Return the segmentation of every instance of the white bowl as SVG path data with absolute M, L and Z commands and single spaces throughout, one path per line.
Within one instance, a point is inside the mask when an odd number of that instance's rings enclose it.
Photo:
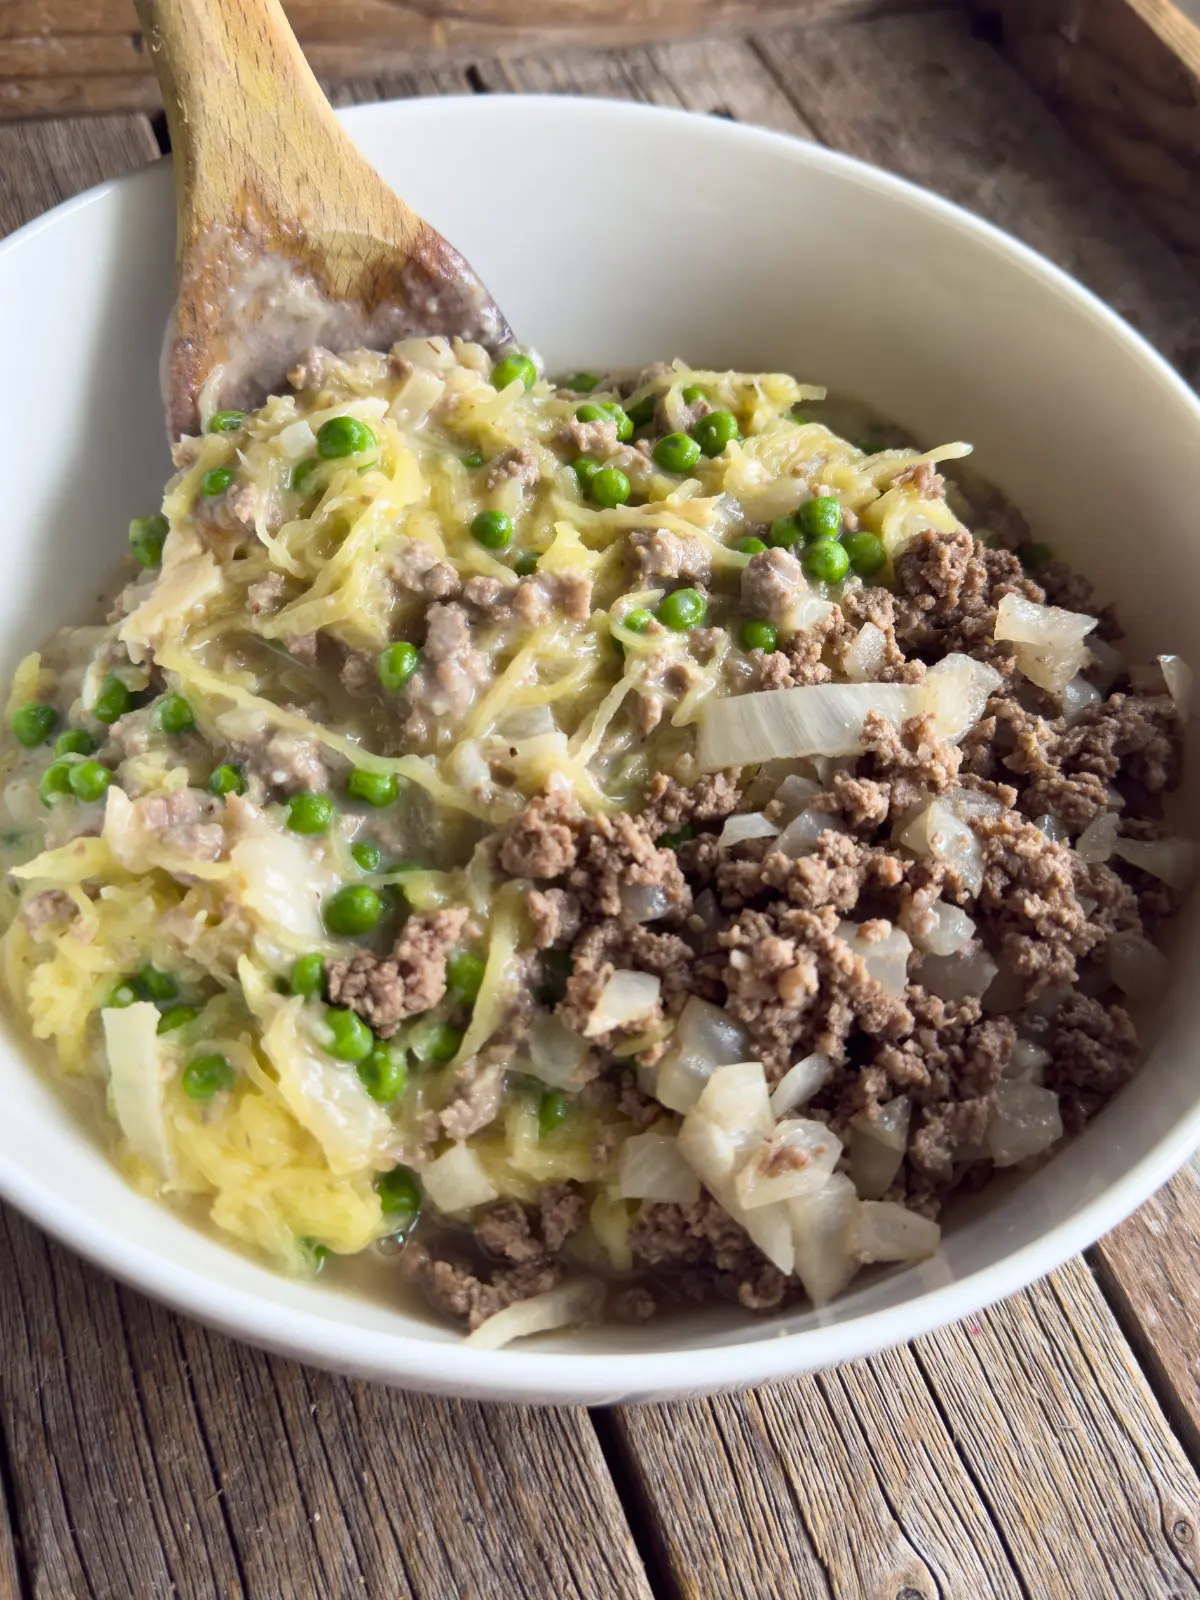
M 784 370 L 867 400 L 929 442 L 966 438 L 978 446 L 978 464 L 1015 499 L 1044 537 L 1117 598 L 1134 639 L 1148 650 L 1191 651 L 1200 603 L 1200 545 L 1191 535 L 1200 496 L 1200 405 L 1186 386 L 1135 333 L 1077 284 L 1015 242 L 937 198 L 823 148 L 711 119 L 593 100 L 481 97 L 372 105 L 348 113 L 350 129 L 381 173 L 474 261 L 521 335 L 555 368 L 636 364 L 681 353 L 698 365 Z M 1117 1224 L 1200 1144 L 1200 1085 L 1188 1038 L 1200 1011 L 1199 949 L 1186 913 L 1174 987 L 1148 1065 L 1112 1107 L 1046 1167 L 950 1226 L 937 1260 L 863 1283 L 827 1310 L 760 1319 L 730 1311 L 668 1319 L 643 1329 L 606 1328 L 496 1353 L 475 1352 L 419 1312 L 279 1277 L 131 1190 L 17 1047 L 3 1047 L 0 1192 L 44 1227 L 124 1280 L 228 1333 L 326 1367 L 459 1396 L 549 1402 L 633 1401 L 745 1385 L 852 1358 L 921 1333 L 1023 1287 Z M 157 356 L 169 299 L 174 219 L 167 165 L 92 191 L 41 219 L 0 247 L 0 436 L 5 442 L 4 588 L 0 600 L 4 673 L 56 624 L 88 613 L 108 582 L 130 516 L 153 508 L 168 470 L 157 387 Z

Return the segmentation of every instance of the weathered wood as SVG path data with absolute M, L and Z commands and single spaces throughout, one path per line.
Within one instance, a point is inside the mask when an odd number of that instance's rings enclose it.
M 1096 1274 L 1123 1329 L 1152 1378 L 1157 1393 L 1194 1460 L 1200 1460 L 1200 1284 L 1197 1278 L 1197 1262 L 1200 1258 L 1200 1164 L 1193 1162 L 1124 1224 L 1099 1242 L 1091 1254 Z
M 1076 137 L 1107 169 L 1179 251 L 1194 273 L 1200 270 L 1200 27 L 1168 0 L 981 0 L 981 10 L 997 22 L 1005 51 Z
M 922 183 L 1009 230 L 1077 276 L 1143 332 L 1193 381 L 1200 377 L 1200 299 L 1194 279 L 1133 206 L 1103 175 L 986 41 L 972 35 L 965 14 L 938 13 L 800 33 L 787 30 L 759 40 L 764 62 L 822 140 Z
M 816 22 L 956 2 L 952 0 L 659 0 L 648 6 L 641 0 L 459 0 L 454 4 L 408 0 L 362 0 L 330 6 L 326 0 L 290 0 L 286 7 L 316 73 L 329 79 L 376 78 L 380 73 L 402 71 L 422 59 L 459 60 L 492 53 L 560 50 L 584 44 L 594 48 L 713 33 L 729 34 L 765 22 Z M 0 119 L 156 108 L 159 100 L 130 0 L 0 0 Z
M 0 237 L 89 186 L 138 167 L 160 153 L 145 118 L 120 116 L 28 127 L 0 127 Z

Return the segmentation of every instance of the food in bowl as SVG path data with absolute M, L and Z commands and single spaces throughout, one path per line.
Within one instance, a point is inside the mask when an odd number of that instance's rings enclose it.
M 2 971 L 14 1011 L 95 1113 L 128 1177 L 293 1273 L 364 1252 L 484 1345 L 603 1314 L 630 1320 L 713 1296 L 759 1311 L 834 1298 L 864 1265 L 933 1254 L 946 1196 L 1048 1153 L 1134 1074 L 1140 1049 L 1127 1004 L 1154 994 L 1166 964 L 1154 941 L 1190 877 L 1192 850 L 1161 818 L 1179 774 L 1190 675 L 1178 657 L 1128 663 L 1113 615 L 992 499 L 985 529 L 938 465 L 967 455 L 965 444 L 921 452 L 884 430 L 846 439 L 822 392 L 789 378 L 654 365 L 633 377 L 542 379 L 531 357 L 421 339 L 382 354 L 311 352 L 259 412 L 210 414 L 203 436 L 181 440 L 161 511 L 129 529 L 135 571 L 102 626 L 66 628 L 20 665 L 11 694 L 4 794 L 7 897 Z

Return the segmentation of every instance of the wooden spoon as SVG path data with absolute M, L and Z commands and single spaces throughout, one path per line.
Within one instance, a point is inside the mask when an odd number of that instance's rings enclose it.
M 135 0 L 164 98 L 174 154 L 177 191 L 176 299 L 163 356 L 162 382 L 170 436 L 199 432 L 199 397 L 217 408 L 249 409 L 286 385 L 286 374 L 305 350 L 318 344 L 342 351 L 355 347 L 387 348 L 398 338 L 437 333 L 479 341 L 495 351 L 513 341 L 507 322 L 465 259 L 387 187 L 342 130 L 299 48 L 278 0 Z

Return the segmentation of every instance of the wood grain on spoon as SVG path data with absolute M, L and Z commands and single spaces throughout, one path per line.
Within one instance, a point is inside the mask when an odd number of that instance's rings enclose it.
M 508 325 L 477 276 L 457 251 L 386 186 L 346 135 L 309 70 L 277 0 L 137 0 L 137 9 L 164 94 L 176 168 L 178 223 L 176 301 L 164 349 L 163 384 L 168 430 L 173 437 L 199 431 L 201 393 L 210 406 L 246 409 L 285 386 L 287 371 L 310 346 L 386 348 L 398 338 L 428 333 L 458 334 L 496 349 L 512 341 Z

